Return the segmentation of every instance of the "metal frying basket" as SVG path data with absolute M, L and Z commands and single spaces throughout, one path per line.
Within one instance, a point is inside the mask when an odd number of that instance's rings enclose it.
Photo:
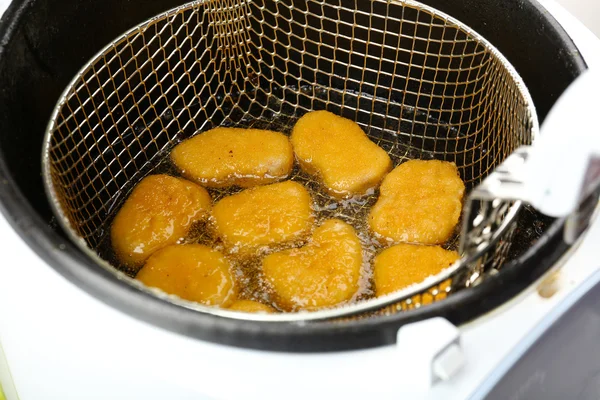
M 534 105 L 520 77 L 506 59 L 486 40 L 455 19 L 418 2 L 397 0 L 209 0 L 193 2 L 162 14 L 131 29 L 102 50 L 79 73 L 64 92 L 48 126 L 43 160 L 46 189 L 59 220 L 72 239 L 101 265 L 142 290 L 150 290 L 109 265 L 96 252 L 110 218 L 128 192 L 181 140 L 218 125 L 267 127 L 289 133 L 294 120 L 309 110 L 325 109 L 358 122 L 372 140 L 388 151 L 396 162 L 411 158 L 435 158 L 455 162 L 469 191 L 519 146 L 531 143 L 539 130 Z M 469 287 L 503 265 L 512 237 L 520 204 L 495 201 L 468 201 L 470 218 L 464 218 L 461 239 L 462 259 L 442 273 L 418 285 L 387 296 L 344 307 L 316 312 L 267 316 L 237 313 L 192 303 L 159 294 L 170 301 L 208 313 L 237 318 L 280 320 L 317 320 L 398 312 L 442 299 L 454 291 Z

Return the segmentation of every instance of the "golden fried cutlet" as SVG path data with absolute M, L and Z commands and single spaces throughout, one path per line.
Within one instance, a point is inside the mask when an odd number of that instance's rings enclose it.
M 374 260 L 374 279 L 377 296 L 385 295 L 424 281 L 429 276 L 436 275 L 459 259 L 458 252 L 445 250 L 438 246 L 428 246 L 408 244 L 398 244 L 387 249 L 380 253 Z
M 117 214 L 111 226 L 111 237 L 112 245 L 119 260 L 124 264 L 131 267 L 139 266 L 153 253 L 159 249 L 176 242 L 187 235 L 192 224 L 207 217 L 211 202 L 210 196 L 205 189 L 187 180 L 166 175 L 153 175 L 145 178 L 136 186 Z
M 403 242 L 425 244 L 442 244 L 450 238 L 461 214 L 463 197 L 465 188 L 464 184 L 460 178 L 455 164 L 436 160 L 427 161 L 421 160 L 412 160 L 402 164 L 396 168 L 383 180 L 378 201 L 372 208 L 368 218 L 370 228 L 375 234 L 395 242 Z
M 291 144 L 286 136 L 280 133 L 267 130 L 234 128 L 224 128 L 220 127 L 197 135 L 177 145 L 171 153 L 172 161 L 185 177 L 208 187 L 223 187 L 233 185 L 245 187 L 271 183 L 284 178 L 289 175 L 292 169 L 294 158 Z
M 197 244 L 189 244 L 187 245 L 172 245 L 158 251 L 149 258 L 144 266 L 138 273 L 136 278 L 148 286 L 158 288 L 167 293 L 175 295 L 183 299 L 208 305 L 227 306 L 235 299 L 237 294 L 236 287 L 230 264 L 222 254 L 206 246 Z
M 309 193 L 301 184 L 289 181 L 264 186 L 256 187 L 225 198 L 216 203 L 212 211 L 212 216 L 216 233 L 230 250 L 236 248 L 241 251 L 262 246 L 292 241 L 301 238 L 309 233 L 313 223 L 312 202 Z
M 300 310 L 312 310 L 336 305 L 351 299 L 358 289 L 363 257 L 361 244 L 352 226 L 338 219 L 333 219 L 327 221 L 316 229 L 309 244 L 301 248 L 291 249 L 268 255 L 263 259 L 262 268 L 266 281 L 271 284 L 276 294 L 277 302 L 282 308 L 293 311 Z
M 259 302 L 250 300 L 236 300 L 233 304 L 228 307 L 231 310 L 243 312 L 254 313 L 275 313 L 276 311 L 275 309 L 269 306 Z
M 300 118 L 294 126 L 291 138 L 295 154 L 299 161 L 302 169 L 320 179 L 331 195 L 338 198 L 342 198 L 365 194 L 369 190 L 377 187 L 385 175 L 392 167 L 391 159 L 385 151 L 370 140 L 358 125 L 354 122 L 326 111 L 312 111 Z

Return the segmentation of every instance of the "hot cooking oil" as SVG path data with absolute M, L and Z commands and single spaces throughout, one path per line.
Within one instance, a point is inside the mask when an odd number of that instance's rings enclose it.
M 310 193 L 313 201 L 312 207 L 315 217 L 315 228 L 327 219 L 338 218 L 353 226 L 361 242 L 363 251 L 363 262 L 359 289 L 350 301 L 352 303 L 374 297 L 372 262 L 375 255 L 389 244 L 381 243 L 369 230 L 367 219 L 370 209 L 375 203 L 378 197 L 378 189 L 372 189 L 365 195 L 342 200 L 332 197 L 316 179 L 302 171 L 296 163 L 292 172 L 288 178 L 304 185 Z M 209 246 L 226 254 L 234 267 L 234 274 L 240 289 L 239 298 L 259 301 L 278 309 L 273 292 L 263 278 L 260 267 L 262 258 L 268 254 L 286 249 L 306 245 L 309 236 L 291 243 L 260 247 L 251 253 L 245 252 L 241 254 L 234 251 L 226 252 L 221 239 L 214 234 L 211 219 L 195 225 L 186 238 L 182 238 L 178 243 L 197 243 Z M 395 167 L 407 159 L 435 159 L 435 153 L 407 144 L 405 135 L 399 135 L 389 130 L 372 128 L 366 132 L 370 139 L 389 153 Z M 226 123 L 223 125 L 246 128 L 267 129 L 281 132 L 289 136 L 298 117 L 282 113 L 270 113 L 268 118 L 253 119 L 243 118 L 236 123 Z M 99 255 L 118 269 L 133 277 L 136 272 L 120 264 L 112 250 L 110 242 L 110 234 L 105 234 L 98 247 Z M 168 153 L 151 170 L 151 175 L 160 173 L 179 176 L 178 172 L 171 162 Z M 207 188 L 214 203 L 222 198 L 243 191 L 239 186 L 225 188 Z M 444 247 L 448 249 L 455 249 L 458 241 L 456 234 Z M 112 218 L 126 197 L 122 196 L 120 203 L 113 206 Z

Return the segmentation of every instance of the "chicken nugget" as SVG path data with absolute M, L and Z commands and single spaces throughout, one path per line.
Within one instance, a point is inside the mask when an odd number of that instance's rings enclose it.
M 447 298 L 447 291 L 451 284 L 452 280 L 448 279 L 440 283 L 435 289 L 437 294 L 433 295 L 434 289 L 431 289 L 427 292 L 420 295 L 413 296 L 412 300 L 412 304 L 415 305 L 420 304 L 421 306 L 430 304 L 437 301 Z
M 358 290 L 363 258 L 361 244 L 353 227 L 338 219 L 333 219 L 327 221 L 317 228 L 309 243 L 305 247 L 286 250 L 268 255 L 263 259 L 262 268 L 266 281 L 271 284 L 275 292 L 278 305 L 287 310 L 313 310 L 325 307 L 334 306 L 349 300 Z
M 208 187 L 224 187 L 232 185 L 247 187 L 271 183 L 284 178 L 289 175 L 292 169 L 294 158 L 291 144 L 286 136 L 280 133 L 267 130 L 219 127 L 197 135 L 177 145 L 171 153 L 172 161 L 185 177 Z
M 396 168 L 383 180 L 378 201 L 372 208 L 368 218 L 369 224 L 372 231 L 384 238 L 396 242 L 404 242 L 426 244 L 441 244 L 447 241 L 452 235 L 460 217 L 465 186 L 459 176 L 457 168 L 454 163 L 435 160 L 426 161 L 422 160 L 412 160 L 404 163 Z
M 380 296 L 400 290 L 412 285 L 420 283 L 430 276 L 436 275 L 451 265 L 459 259 L 458 252 L 446 250 L 438 246 L 428 246 L 408 244 L 398 244 L 387 249 L 380 253 L 374 260 L 374 278 L 376 295 Z M 427 300 L 423 299 L 424 303 L 430 303 L 432 299 Z
M 210 196 L 205 189 L 187 180 L 166 175 L 152 175 L 143 179 L 134 189 L 117 214 L 111 226 L 111 239 L 113 248 L 119 260 L 125 265 L 132 267 L 140 266 L 154 252 L 168 245 L 173 244 L 187 235 L 192 224 L 207 217 L 211 202 Z
M 228 307 L 231 310 L 250 313 L 275 313 L 276 311 L 275 309 L 269 306 L 256 301 L 248 300 L 236 300 L 233 304 Z
M 377 187 L 385 175 L 392 167 L 392 162 L 387 152 L 372 142 L 356 123 L 327 111 L 314 111 L 308 113 L 298 120 L 293 129 L 291 139 L 295 153 L 303 170 L 310 174 L 318 177 L 331 195 L 338 198 L 342 198 L 365 194 L 369 190 Z
M 292 241 L 301 238 L 310 232 L 313 222 L 313 215 L 311 207 L 311 198 L 308 192 L 301 184 L 289 181 L 264 186 L 256 187 L 222 199 L 213 206 L 212 215 L 216 233 L 229 249 L 236 248 L 241 251 L 274 244 Z
M 195 244 L 187 245 L 172 245 L 158 251 L 149 258 L 144 266 L 138 273 L 136 278 L 147 286 L 157 288 L 169 294 L 175 295 L 183 299 L 209 305 L 226 306 L 236 299 L 237 292 L 234 277 L 232 273 L 230 264 L 221 253 L 203 245 Z

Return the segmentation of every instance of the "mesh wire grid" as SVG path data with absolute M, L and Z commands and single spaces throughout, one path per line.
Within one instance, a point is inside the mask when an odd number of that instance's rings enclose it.
M 146 291 L 141 285 L 112 268 L 94 252 L 108 229 L 107 222 L 130 189 L 160 161 L 177 142 L 216 126 L 264 127 L 289 133 L 296 118 L 311 110 L 325 109 L 356 121 L 374 141 L 389 152 L 396 164 L 408 158 L 435 158 L 455 162 L 470 191 L 518 146 L 530 143 L 537 133 L 538 126 L 532 101 L 519 76 L 501 54 L 482 37 L 452 18 L 418 2 L 393 0 L 211 0 L 190 3 L 160 15 L 128 31 L 105 48 L 85 66 L 66 89 L 49 123 L 44 153 L 44 171 L 47 190 L 59 219 L 73 239 L 103 266 Z M 395 294 L 337 309 L 275 317 L 282 319 L 322 319 L 392 313 L 417 307 L 445 298 L 450 292 L 470 286 L 483 278 L 488 270 L 501 267 L 508 251 L 520 203 L 470 201 L 468 217 L 463 220 L 462 259 L 440 275 Z M 201 311 L 240 318 L 239 314 L 160 296 Z

